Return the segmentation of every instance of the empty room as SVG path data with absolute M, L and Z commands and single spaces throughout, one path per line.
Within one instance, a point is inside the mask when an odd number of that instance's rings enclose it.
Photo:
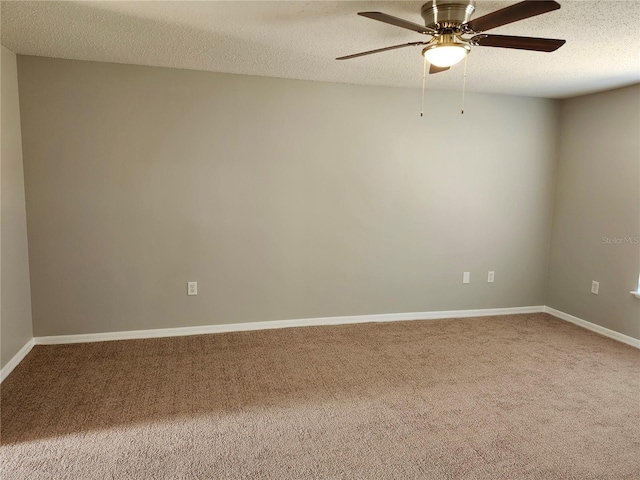
M 637 1 L 314 1 L 1 1 L 0 478 L 13 479 L 636 479 L 640 478 L 640 7 Z

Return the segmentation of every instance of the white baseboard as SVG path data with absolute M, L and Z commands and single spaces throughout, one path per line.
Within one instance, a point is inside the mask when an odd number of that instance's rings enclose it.
M 458 310 L 348 316 L 284 320 L 187 327 L 142 330 L 85 334 L 36 337 L 32 339 L 0 370 L 0 383 L 4 380 L 31 350 L 34 345 L 44 345 L 82 343 L 106 341 L 184 336 L 206 334 L 296 327 L 401 321 L 480 317 L 544 312 L 597 333 L 640 349 L 640 340 L 600 326 L 547 306 L 527 306 L 521 307 L 469 310 Z
M 640 349 L 640 340 L 590 322 L 547 306 L 544 307 L 544 312 L 594 332 Z
M 35 343 L 33 338 L 28 341 L 0 371 L 0 383 L 5 380 L 5 379 L 18 365 L 26 356 L 30 352 L 33 347 Z
M 543 312 L 544 306 L 519 307 L 471 310 L 459 310 L 366 315 L 266 321 L 231 324 L 140 330 L 86 334 L 34 337 L 35 344 L 41 345 L 83 343 L 118 340 L 170 337 L 244 331 L 310 326 L 335 325 L 380 322 L 387 322 L 417 320 L 426 320 L 475 317 L 518 314 Z

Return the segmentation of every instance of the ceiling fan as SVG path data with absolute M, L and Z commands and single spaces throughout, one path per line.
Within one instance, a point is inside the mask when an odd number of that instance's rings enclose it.
M 344 60 L 410 46 L 426 45 L 421 53 L 430 64 L 429 74 L 445 71 L 465 58 L 473 46 L 497 47 L 548 52 L 555 51 L 564 44 L 565 40 L 543 38 L 485 34 L 487 30 L 559 9 L 560 4 L 552 0 L 526 0 L 472 20 L 470 20 L 475 10 L 475 0 L 432 0 L 422 5 L 421 14 L 425 22 L 424 26 L 380 12 L 358 12 L 359 15 L 427 35 L 432 35 L 431 39 L 425 42 L 411 42 L 340 57 L 336 60 Z M 472 34 L 470 38 L 464 37 Z

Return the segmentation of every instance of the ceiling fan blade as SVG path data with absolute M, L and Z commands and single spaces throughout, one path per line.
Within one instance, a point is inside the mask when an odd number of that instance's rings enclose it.
M 450 67 L 439 67 L 435 65 L 431 64 L 430 65 L 429 70 L 429 74 L 433 74 L 442 72 L 450 69 Z
M 409 46 L 424 45 L 429 42 L 412 42 L 403 44 L 382 48 L 350 55 L 345 56 L 336 58 L 336 60 L 343 60 L 355 58 L 362 56 L 373 54 L 395 49 L 407 47 Z
M 496 11 L 470 21 L 465 25 L 474 32 L 481 32 L 541 14 L 556 10 L 560 8 L 560 4 L 552 0 L 526 0 Z
M 556 50 L 565 44 L 566 40 L 529 37 L 479 34 L 470 39 L 470 43 L 474 45 L 517 49 L 547 52 L 551 52 Z
M 376 20 L 396 26 L 407 29 L 415 31 L 419 33 L 426 34 L 432 34 L 437 33 L 436 31 L 426 27 L 403 19 L 379 12 L 359 12 L 358 15 L 359 15 Z

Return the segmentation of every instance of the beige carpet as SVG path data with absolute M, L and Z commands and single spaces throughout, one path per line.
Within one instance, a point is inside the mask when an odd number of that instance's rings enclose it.
M 303 328 L 187 337 L 54 346 L 37 346 L 1 386 L 2 479 L 141 479 L 188 478 L 237 479 L 640 479 L 640 351 L 542 314 L 498 317 Z

